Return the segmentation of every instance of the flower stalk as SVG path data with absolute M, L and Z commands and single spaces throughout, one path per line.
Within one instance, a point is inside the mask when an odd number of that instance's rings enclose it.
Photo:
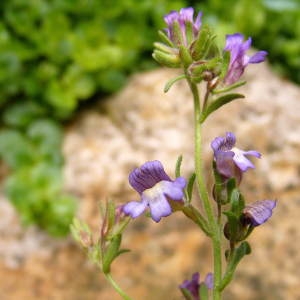
M 201 128 L 202 126 L 200 122 L 201 111 L 200 104 L 201 106 L 199 91 L 197 85 L 191 82 L 188 76 L 187 79 L 193 96 L 194 104 L 194 127 L 195 167 L 196 179 L 199 192 L 200 199 L 203 201 L 203 205 L 208 219 L 213 247 L 214 269 L 214 276 L 213 299 L 217 300 L 221 299 L 221 292 L 219 288 L 221 283 L 222 273 L 222 266 L 221 243 L 221 229 L 217 221 L 214 216 L 213 210 L 206 186 L 205 179 L 203 163 L 202 148 L 202 139 Z

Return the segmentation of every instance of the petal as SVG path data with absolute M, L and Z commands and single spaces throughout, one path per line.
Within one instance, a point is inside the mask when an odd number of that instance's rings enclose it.
M 162 165 L 161 162 L 157 161 L 149 161 L 144 164 L 139 168 L 134 169 L 130 174 L 129 177 L 129 182 L 132 187 L 138 192 L 141 194 L 144 190 L 151 188 L 160 181 L 165 180 L 171 181 L 170 177 L 166 174 Z
M 247 40 L 242 44 L 242 48 L 241 46 L 243 52 L 246 53 L 247 49 L 248 51 L 251 46 L 252 42 L 252 38 L 250 37 L 249 36 L 248 40 Z
M 170 13 L 164 16 L 164 20 L 168 26 L 168 27 L 172 26 L 172 24 L 176 21 L 178 21 L 179 17 L 179 13 L 176 11 L 171 11 Z
M 253 203 L 246 206 L 243 212 L 246 217 L 254 227 L 262 224 L 266 222 L 272 215 L 272 211 L 275 207 L 276 205 L 276 201 L 272 200 L 261 200 L 263 201 L 258 201 Z
M 235 135 L 231 132 L 227 132 L 225 138 L 221 137 L 218 137 L 213 140 L 211 144 L 212 149 L 215 151 L 227 151 L 231 150 L 234 145 L 235 145 L 236 141 Z
M 235 166 L 233 161 L 234 153 L 231 151 L 219 151 L 215 153 L 216 165 L 218 172 L 222 175 L 227 178 L 229 178 L 233 177 L 235 173 L 234 168 L 235 170 Z
M 213 287 L 214 282 L 213 277 L 213 273 L 208 273 L 206 276 L 205 280 L 204 282 L 208 289 L 212 289 Z
M 234 33 L 236 34 L 226 35 L 226 44 L 224 50 L 231 50 L 240 45 L 243 43 L 244 37 L 241 33 Z
M 261 158 L 261 153 L 257 152 L 259 151 L 251 150 L 247 150 L 249 151 L 244 151 L 244 155 L 249 155 L 259 158 Z
M 264 61 L 268 52 L 264 51 L 260 51 L 256 52 L 253 56 L 250 57 L 249 62 L 250 63 L 259 63 Z
M 216 137 L 211 143 L 211 147 L 214 151 L 215 152 L 220 150 L 220 146 L 224 143 L 224 138 L 222 137 Z
M 247 159 L 245 155 L 245 151 L 243 151 L 237 148 L 233 148 L 232 150 L 234 153 L 234 155 L 233 160 L 238 167 L 243 172 L 247 171 L 249 168 L 255 168 L 254 164 L 248 159 Z
M 139 202 L 137 201 L 132 201 L 124 205 L 123 210 L 123 211 L 126 215 L 130 215 L 132 218 L 136 218 L 137 217 L 143 213 L 147 207 L 148 202 L 144 200 Z
M 165 194 L 169 198 L 172 200 L 182 200 L 184 196 L 184 194 L 183 190 L 186 185 L 186 181 L 183 177 L 179 177 L 173 182 L 168 181 L 164 181 L 161 183 L 162 185 L 161 189 L 164 195 Z
M 202 13 L 201 10 L 198 14 L 194 23 L 194 28 L 195 28 L 197 32 L 197 34 L 200 29 L 202 23 L 201 18 L 202 20 Z
M 189 8 L 182 8 L 179 13 L 180 15 L 180 19 L 185 22 L 188 22 L 186 21 L 193 23 L 193 21 L 194 9 L 191 7 L 187 7 Z
M 141 166 L 141 169 L 145 176 L 150 176 L 154 178 L 155 179 L 156 183 L 163 180 L 171 181 L 170 177 L 165 173 L 163 166 L 161 162 L 157 160 L 153 161 L 150 161 Z
M 144 194 L 141 196 L 149 203 L 151 216 L 152 218 L 155 222 L 159 222 L 162 217 L 165 217 L 171 214 L 173 212 L 172 211 L 171 207 L 166 198 L 163 194 L 159 194 L 154 198 L 148 198 L 148 200 Z

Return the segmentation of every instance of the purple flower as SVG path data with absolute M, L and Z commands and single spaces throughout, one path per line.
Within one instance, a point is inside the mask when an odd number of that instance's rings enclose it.
M 262 156 L 259 152 L 252 150 L 248 151 L 244 151 L 234 147 L 236 140 L 235 136 L 232 132 L 227 132 L 225 137 L 217 137 L 212 141 L 211 146 L 214 152 L 215 162 L 216 160 L 216 166 L 219 173 L 226 178 L 230 178 L 236 176 L 241 179 L 242 172 L 246 171 L 250 168 L 254 168 L 253 163 L 246 157 L 249 155 L 259 158 Z
M 200 300 L 199 291 L 200 286 L 203 284 L 209 289 L 212 289 L 213 287 L 213 275 L 212 273 L 208 273 L 204 281 L 200 283 L 200 274 L 197 272 L 192 275 L 192 279 L 190 280 L 185 280 L 180 286 L 179 285 L 180 289 L 184 289 L 188 290 L 193 297 L 193 300 Z
M 133 218 L 135 218 L 142 214 L 147 208 L 149 205 L 152 219 L 156 222 L 159 222 L 161 218 L 169 215 L 173 212 L 169 201 L 173 200 L 176 201 L 182 201 L 184 194 L 184 189 L 186 185 L 186 180 L 182 177 L 178 177 L 173 182 L 165 172 L 161 162 L 157 161 L 148 161 L 139 168 L 134 169 L 129 176 L 129 182 L 134 189 L 141 195 L 141 201 L 132 201 L 124 205 L 123 210 L 125 214 L 129 215 Z
M 243 217 L 246 224 L 250 224 L 253 226 L 258 226 L 266 222 L 272 215 L 272 210 L 274 209 L 276 205 L 276 201 L 274 200 L 263 200 L 261 201 L 257 201 L 253 203 L 246 206 L 243 211 Z
M 267 51 L 257 51 L 254 55 L 250 57 L 246 55 L 246 51 L 251 47 L 252 39 L 250 38 L 244 42 L 244 37 L 241 33 L 236 33 L 231 35 L 226 35 L 226 45 L 224 49 L 226 51 L 230 51 L 230 61 L 228 71 L 224 79 L 225 84 L 231 85 L 232 84 L 239 80 L 244 71 L 245 67 L 250 63 L 259 63 L 264 61 L 267 54 Z
M 194 19 L 194 10 L 191 6 L 187 8 L 182 8 L 179 12 L 177 11 L 171 11 L 169 14 L 164 17 L 164 21 L 165 21 L 168 27 L 165 30 L 170 40 L 177 45 L 178 45 L 179 42 L 175 32 L 174 27 L 175 22 L 178 22 L 180 29 L 181 33 L 185 46 L 188 46 L 187 36 L 186 31 L 187 33 L 187 27 L 191 27 L 194 39 L 197 36 L 201 26 L 201 22 L 202 12 L 199 12 L 195 20 Z

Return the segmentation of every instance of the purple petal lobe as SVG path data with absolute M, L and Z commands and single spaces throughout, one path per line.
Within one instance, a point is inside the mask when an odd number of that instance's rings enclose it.
M 126 215 L 130 215 L 132 218 L 136 218 L 137 217 L 143 213 L 147 207 L 147 201 L 140 201 L 142 202 L 135 201 L 131 201 L 123 206 L 123 211 Z
M 165 172 L 161 162 L 157 161 L 149 161 L 144 164 L 139 168 L 134 169 L 130 174 L 129 177 L 129 182 L 134 189 L 139 193 L 141 194 L 144 190 L 151 188 L 157 183 L 163 180 L 172 181 L 169 177 Z
M 186 180 L 182 177 L 178 177 L 174 182 L 170 182 L 166 181 L 162 182 L 163 186 L 162 187 L 162 191 L 166 196 L 172 200 L 178 201 L 183 199 L 184 194 L 183 190 L 186 185 Z
M 250 57 L 249 62 L 250 63 L 259 63 L 264 61 L 266 57 L 267 54 L 269 54 L 265 51 L 258 51 L 258 52 L 254 54 L 254 55 Z
M 194 9 L 191 7 L 187 7 L 189 8 L 182 8 L 179 13 L 180 16 L 182 21 L 186 22 L 190 22 L 193 23 L 193 21 Z
M 194 23 L 195 31 L 195 35 L 197 34 L 200 29 L 202 23 L 201 18 L 202 20 L 202 12 L 199 12 Z
M 151 216 L 152 218 L 155 222 L 159 222 L 162 217 L 164 217 L 169 216 L 172 212 L 171 206 L 170 205 L 166 198 L 163 194 L 157 194 L 156 197 L 152 197 L 147 199 L 150 207 Z M 145 196 L 144 193 L 142 197 L 145 199 L 148 196 Z
M 224 50 L 231 50 L 235 48 L 237 46 L 243 43 L 244 36 L 243 35 L 239 33 L 234 33 L 236 34 L 226 35 L 226 44 Z
M 236 142 L 236 140 L 235 135 L 231 132 L 227 132 L 225 138 L 221 137 L 218 137 L 213 140 L 211 144 L 212 149 L 215 151 L 226 151 L 231 150 L 234 146 Z
M 173 22 L 177 21 L 179 17 L 179 13 L 176 11 L 171 11 L 170 13 L 164 16 L 164 20 L 168 26 L 172 26 Z
M 245 156 L 245 151 L 243 151 L 237 148 L 233 148 L 232 150 L 234 153 L 234 155 L 233 160 L 238 167 L 243 172 L 247 171 L 249 168 L 255 168 L 254 164 Z
M 261 158 L 262 154 L 257 151 L 253 150 L 247 150 L 249 151 L 244 151 L 244 155 L 249 155 L 259 158 Z
M 212 273 L 208 273 L 206 276 L 205 280 L 204 282 L 208 289 L 212 289 L 213 287 L 214 282 L 213 278 L 213 274 Z
M 257 201 L 253 203 L 246 206 L 243 211 L 244 215 L 249 222 L 252 226 L 257 226 L 262 224 L 266 222 L 272 215 L 272 210 L 274 209 L 276 205 L 276 201 L 274 200 L 263 200 L 261 201 Z
M 234 152 L 230 151 L 218 151 L 215 153 L 216 165 L 217 169 L 220 174 L 227 178 L 231 178 L 233 175 L 235 166 L 233 162 Z

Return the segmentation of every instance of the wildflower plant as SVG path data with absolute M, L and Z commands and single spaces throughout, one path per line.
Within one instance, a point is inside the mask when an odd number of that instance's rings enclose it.
M 261 158 L 261 154 L 255 150 L 242 150 L 236 147 L 236 138 L 233 132 L 228 132 L 223 136 L 217 137 L 211 142 L 212 154 L 212 172 L 214 180 L 213 188 L 207 187 L 202 154 L 202 126 L 208 116 L 230 102 L 245 96 L 232 91 L 246 82 L 240 78 L 250 63 L 259 63 L 265 60 L 267 52 L 259 51 L 252 56 L 248 56 L 247 52 L 251 44 L 251 38 L 245 41 L 242 34 L 237 33 L 226 36 L 226 44 L 221 50 L 217 45 L 213 31 L 209 26 L 202 24 L 202 12 L 195 15 L 192 7 L 170 12 L 164 19 L 167 27 L 158 33 L 162 41 L 154 44 L 153 58 L 163 66 L 181 69 L 183 74 L 168 81 L 165 86 L 166 93 L 177 80 L 186 80 L 192 95 L 194 106 L 194 172 L 190 178 L 185 179 L 181 175 L 182 156 L 179 156 L 175 169 L 175 178 L 173 179 L 166 173 L 161 162 L 157 160 L 145 162 L 142 166 L 133 170 L 129 175 L 129 183 L 138 194 L 136 199 L 118 207 L 110 200 L 104 209 L 100 234 L 95 241 L 87 225 L 77 220 L 72 224 L 72 231 L 75 238 L 87 252 L 91 260 L 95 262 L 118 293 L 125 299 L 131 299 L 117 284 L 112 278 L 110 272 L 112 262 L 121 254 L 128 251 L 120 248 L 123 233 L 130 221 L 148 212 L 153 221 L 158 222 L 176 211 L 180 211 L 197 225 L 211 241 L 213 254 L 212 272 L 207 274 L 205 280 L 200 282 L 200 273 L 193 273 L 191 280 L 186 280 L 178 286 L 184 297 L 189 300 L 221 299 L 223 291 L 231 281 L 238 264 L 251 250 L 247 239 L 256 227 L 266 222 L 271 216 L 276 204 L 275 200 L 259 200 L 247 203 L 239 187 L 246 172 L 255 167 L 250 158 Z M 199 86 L 200 82 L 205 89 L 202 97 L 200 97 Z M 198 191 L 198 199 L 193 199 L 194 189 Z M 195 206 L 194 201 L 200 202 Z

